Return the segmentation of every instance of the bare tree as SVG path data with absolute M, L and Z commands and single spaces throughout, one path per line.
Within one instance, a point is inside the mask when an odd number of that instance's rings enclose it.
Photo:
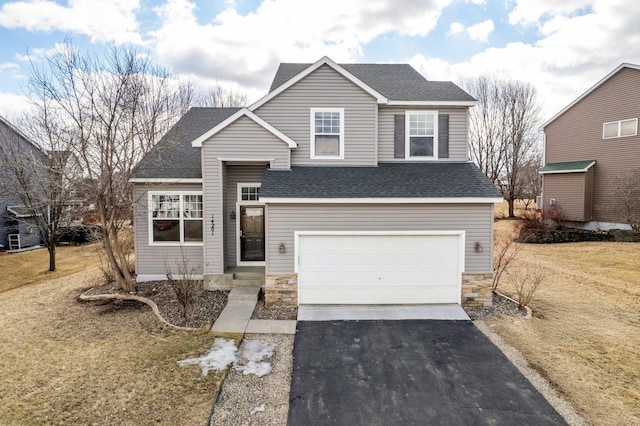
M 509 82 L 504 85 L 503 95 L 506 103 L 505 148 L 506 152 L 505 177 L 506 188 L 503 192 L 509 205 L 509 217 L 514 217 L 514 204 L 519 195 L 523 181 L 520 176 L 523 168 L 527 163 L 531 153 L 539 143 L 538 127 L 540 122 L 540 108 L 537 102 L 537 94 L 535 88 L 528 83 L 516 82 Z
M 486 76 L 481 76 L 476 79 L 464 81 L 462 85 L 477 101 L 476 106 L 470 110 L 469 123 L 469 153 L 470 157 L 493 183 L 498 186 L 504 169 L 506 160 L 505 139 L 505 128 L 506 122 L 500 83 L 496 80 Z
M 56 246 L 64 228 L 74 215 L 75 182 L 77 182 L 78 170 L 74 168 L 70 152 L 60 150 L 57 139 L 37 139 L 46 146 L 38 145 L 16 128 L 5 123 L 1 130 L 0 159 L 3 169 L 3 177 L 0 190 L 6 194 L 10 194 L 20 200 L 22 212 L 16 220 L 26 222 L 34 228 L 49 253 L 49 271 L 56 271 Z M 24 130 L 30 130 L 31 120 L 23 120 Z
M 481 76 L 474 80 L 464 82 L 463 86 L 478 100 L 478 104 L 470 111 L 469 127 L 470 131 L 470 157 L 489 178 L 502 192 L 509 205 L 509 216 L 514 218 L 514 204 L 523 181 L 520 176 L 522 167 L 529 161 L 532 151 L 536 150 L 539 143 L 538 125 L 540 121 L 540 109 L 535 88 L 527 83 Z
M 124 291 L 135 291 L 135 286 L 127 258 L 119 242 L 119 232 L 131 217 L 132 205 L 131 176 L 135 165 L 179 117 L 185 113 L 191 102 L 192 86 L 173 80 L 168 72 L 150 62 L 146 54 L 126 48 L 114 47 L 103 57 L 81 52 L 67 41 L 58 52 L 48 58 L 41 67 L 32 66 L 32 74 L 29 82 L 30 98 L 35 108 L 36 121 L 44 134 L 62 141 L 79 159 L 85 174 L 83 193 L 90 194 L 99 218 L 106 258 L 114 279 Z
M 200 97 L 198 103 L 206 107 L 244 107 L 248 102 L 247 95 L 239 90 L 223 86 L 220 82 L 216 82 L 216 85 L 209 90 L 205 95 Z
M 525 205 L 525 210 L 528 210 L 531 203 L 535 201 L 536 197 L 541 194 L 542 188 L 542 179 L 539 173 L 539 171 L 542 166 L 542 153 L 538 150 L 533 152 L 523 161 L 519 171 L 518 181 L 516 187 L 515 193 L 517 194 L 518 199 L 522 200 Z
M 615 179 L 616 185 L 613 194 L 619 206 L 618 211 L 622 220 L 629 224 L 632 230 L 636 231 L 640 231 L 640 167 L 619 175 Z

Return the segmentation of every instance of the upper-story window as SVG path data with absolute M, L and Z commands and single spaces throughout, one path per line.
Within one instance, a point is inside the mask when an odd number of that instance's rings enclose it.
M 310 150 L 312 159 L 344 159 L 344 108 L 313 108 L 310 110 L 311 124 L 311 133 Z
M 438 158 L 438 111 L 406 111 L 405 132 L 405 154 L 407 159 L 413 159 Z
M 637 135 L 637 129 L 638 119 L 635 118 L 605 123 L 603 125 L 603 139 Z
M 202 244 L 203 238 L 203 203 L 201 192 L 179 192 L 165 191 L 161 192 L 149 191 L 150 244 L 162 244 L 166 245 L 181 244 Z

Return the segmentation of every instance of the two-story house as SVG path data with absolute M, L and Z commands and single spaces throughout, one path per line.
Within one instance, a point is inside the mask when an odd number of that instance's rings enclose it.
M 17 250 L 41 244 L 41 236 L 35 220 L 34 212 L 25 205 L 24 186 L 17 183 L 16 171 L 22 171 L 21 179 L 37 188 L 42 182 L 46 182 L 46 178 L 31 175 L 39 172 L 44 176 L 46 171 L 38 168 L 38 164 L 47 164 L 47 153 L 8 121 L 0 115 L 0 248 L 7 250 Z M 22 163 L 23 161 L 30 166 L 23 169 Z
M 134 175 L 136 272 L 139 281 L 164 278 L 165 267 L 174 268 L 184 253 L 197 269 L 209 289 L 232 287 L 238 271 L 254 268 L 263 274 L 267 304 L 416 304 L 445 303 L 483 306 L 491 304 L 493 221 L 493 204 L 502 201 L 501 195 L 475 165 L 467 160 L 468 110 L 476 101 L 454 83 L 429 81 L 407 64 L 338 64 L 325 57 L 312 64 L 280 64 L 268 94 L 247 108 L 192 108 L 139 164 Z
M 638 120 L 640 116 L 640 65 L 623 63 L 542 125 L 545 136 L 544 165 L 540 172 L 543 177 L 542 210 L 560 209 L 563 215 L 577 226 L 587 228 L 619 228 L 629 227 L 625 223 L 625 207 L 616 192 L 621 185 L 623 175 L 639 169 L 640 149 L 640 136 L 638 132 Z M 640 206 L 635 214 L 640 218 Z

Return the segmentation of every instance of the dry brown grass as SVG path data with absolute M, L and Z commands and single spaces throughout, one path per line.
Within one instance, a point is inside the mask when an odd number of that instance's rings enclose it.
M 24 252 L 0 256 L 0 293 L 26 285 L 35 284 L 62 277 L 96 267 L 99 263 L 98 251 L 101 243 L 95 243 L 81 246 L 69 246 L 57 247 L 56 265 L 58 269 L 54 272 L 49 272 L 49 255 L 47 250 L 43 248 Z
M 523 264 L 533 265 L 546 273 L 547 278 L 535 295 L 530 305 L 534 312 L 533 318 L 525 322 L 507 318 L 490 319 L 489 323 L 507 342 L 521 351 L 532 365 L 552 382 L 565 397 L 593 424 L 640 425 L 640 317 L 640 243 L 586 242 L 542 245 L 524 244 L 519 256 Z M 515 220 L 498 220 L 496 224 L 496 235 L 506 236 L 514 232 Z M 500 288 L 509 294 L 508 286 L 503 282 Z
M 204 353 L 215 337 L 211 332 L 183 332 L 161 327 L 148 309 L 126 304 L 115 310 L 113 305 L 82 304 L 75 299 L 81 290 L 102 277 L 97 267 L 88 271 L 0 293 L 0 378 L 0 410 L 3 424 L 112 424 L 135 425 L 155 423 L 164 424 L 205 424 L 219 384 L 220 376 L 211 373 L 203 378 L 196 366 L 180 368 L 176 361 Z M 71 248 L 82 251 L 87 248 Z

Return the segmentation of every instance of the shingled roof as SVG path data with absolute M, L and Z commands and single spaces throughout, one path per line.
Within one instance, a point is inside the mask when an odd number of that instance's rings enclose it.
M 490 198 L 503 197 L 474 163 L 433 162 L 435 163 L 382 163 L 377 166 L 363 167 L 330 167 L 294 166 L 290 171 L 268 170 L 264 174 L 260 191 L 260 198 L 400 198 L 440 198 L 457 197 Z
M 476 101 L 473 97 L 452 82 L 446 81 L 429 81 L 408 64 L 340 64 L 344 69 L 387 98 L 392 101 L 441 101 L 445 102 L 466 101 Z M 270 92 L 276 89 L 290 79 L 312 65 L 303 63 L 281 63 L 271 85 Z
M 143 159 L 137 166 L 133 175 L 133 179 L 160 178 L 202 178 L 200 149 L 191 146 L 191 142 L 239 110 L 239 108 L 191 108 L 165 135 Z

